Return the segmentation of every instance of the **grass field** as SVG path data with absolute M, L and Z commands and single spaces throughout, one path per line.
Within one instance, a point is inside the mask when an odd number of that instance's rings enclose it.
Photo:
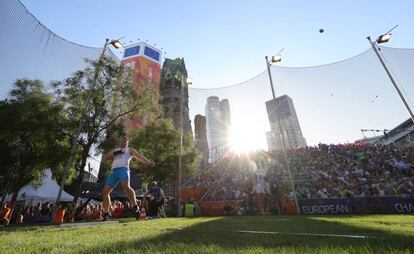
M 324 253 L 414 253 L 414 216 L 390 215 L 374 215 L 372 216 L 323 217 L 271 216 L 223 217 L 201 218 L 175 218 L 140 221 L 125 220 L 115 224 L 73 228 L 42 227 L 8 228 L 0 231 L 0 253 L 152 253 L 199 253 Z M 353 235 L 369 238 L 348 238 Z M 237 231 L 256 231 L 242 233 Z M 332 233 L 336 236 L 327 236 Z

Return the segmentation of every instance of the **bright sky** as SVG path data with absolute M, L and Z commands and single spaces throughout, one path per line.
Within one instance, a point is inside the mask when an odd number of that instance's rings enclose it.
M 117 38 L 125 36 L 124 43 L 135 42 L 139 38 L 163 48 L 168 58 L 184 57 L 189 75 L 193 80 L 193 87 L 211 88 L 229 85 L 247 80 L 265 70 L 264 56 L 273 54 L 284 48 L 282 66 L 307 66 L 325 64 L 351 57 L 364 51 L 370 47 L 366 38 L 369 34 L 374 37 L 399 24 L 388 46 L 406 48 L 414 48 L 414 40 L 412 11 L 414 7 L 414 1 L 321 1 L 225 0 L 148 1 L 122 0 L 117 1 L 87 0 L 56 1 L 52 0 L 21 0 L 31 13 L 53 32 L 66 39 L 83 45 L 101 47 L 105 38 Z M 312 138 L 311 134 L 317 132 L 310 124 L 302 123 L 302 119 L 308 115 L 303 106 L 297 109 L 305 137 L 313 144 L 320 140 Z M 365 125 L 360 128 L 392 128 L 401 120 L 409 117 L 402 109 L 398 117 L 392 121 L 384 121 L 372 126 Z M 377 114 L 374 109 L 365 109 L 367 114 Z M 377 93 L 387 93 L 393 90 L 383 90 L 380 86 Z M 356 134 L 352 134 L 347 141 L 352 141 Z M 318 32 L 321 27 L 326 31 L 322 34 Z M 293 97 L 296 106 L 301 104 Z M 333 132 L 328 135 L 338 135 Z M 318 137 L 324 135 L 319 132 Z M 347 140 L 341 137 L 343 142 Z
M 43 0 L 22 0 L 28 9 L 53 32 L 71 41 L 84 45 L 101 47 L 106 37 L 115 38 L 126 36 L 125 42 L 136 41 L 139 37 L 164 48 L 169 58 L 184 57 L 190 75 L 193 79 L 195 87 L 214 87 L 241 82 L 261 72 L 265 69 L 263 56 L 277 53 L 281 48 L 285 48 L 282 66 L 302 66 L 323 64 L 354 56 L 370 47 L 365 37 L 369 35 L 375 36 L 383 33 L 395 25 L 399 24 L 389 45 L 395 47 L 413 47 L 414 42 L 412 10 L 414 9 L 414 2 L 409 0 L 401 1 L 352 1 L 322 0 L 318 1 L 230 0 L 205 0 L 201 1 L 189 0 L 162 1 L 158 0 L 147 1 L 125 0 L 114 1 L 102 0 L 73 0 L 69 1 Z M 325 29 L 324 35 L 317 32 L 321 28 Z

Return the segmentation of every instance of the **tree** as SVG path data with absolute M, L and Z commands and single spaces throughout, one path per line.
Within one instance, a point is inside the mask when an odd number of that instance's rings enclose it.
M 53 82 L 53 86 L 58 100 L 64 102 L 66 115 L 72 124 L 68 129 L 67 133 L 74 137 L 80 121 L 82 118 L 82 128 L 79 136 L 77 142 L 79 146 L 79 155 L 76 163 L 77 178 L 75 182 L 74 205 L 76 206 L 77 200 L 80 192 L 87 160 L 93 153 L 99 153 L 105 144 L 108 145 L 107 132 L 117 130 L 122 133 L 121 122 L 129 117 L 143 117 L 150 118 L 158 112 L 157 104 L 158 100 L 157 94 L 147 89 L 147 85 L 136 81 L 134 71 L 116 63 L 111 58 L 103 57 L 96 61 L 87 60 L 88 66 L 84 69 L 76 72 L 68 78 L 62 81 Z
M 13 193 L 11 201 L 13 209 L 17 195 L 20 189 L 27 184 L 37 180 L 41 179 L 46 168 L 51 168 L 55 175 L 60 175 L 62 162 L 67 155 L 68 141 L 65 134 L 61 131 L 67 122 L 62 114 L 63 105 L 53 100 L 53 96 L 46 91 L 42 82 L 37 80 L 17 80 L 14 87 L 10 93 L 9 98 L 0 102 L 0 176 L 1 174 L 0 182 L 2 193 Z
M 178 160 L 180 152 L 180 131 L 174 128 L 172 120 L 160 119 L 141 128 L 136 130 L 130 134 L 130 146 L 137 149 L 145 156 L 155 162 L 155 168 L 142 167 L 145 177 L 144 182 L 147 182 L 150 178 L 156 180 L 165 187 L 167 184 L 167 180 L 176 180 L 178 177 Z M 195 151 L 191 134 L 185 134 L 183 138 L 182 170 L 183 174 L 189 174 L 195 171 L 196 167 L 197 154 Z

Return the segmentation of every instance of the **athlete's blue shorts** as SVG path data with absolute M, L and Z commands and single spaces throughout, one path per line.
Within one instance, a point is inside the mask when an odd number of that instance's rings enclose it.
M 106 185 L 107 185 L 112 188 L 115 188 L 117 184 L 121 181 L 129 181 L 130 179 L 130 173 L 128 168 L 126 167 L 118 167 L 120 168 L 116 168 L 112 169 L 112 173 L 111 174 L 107 179 Z

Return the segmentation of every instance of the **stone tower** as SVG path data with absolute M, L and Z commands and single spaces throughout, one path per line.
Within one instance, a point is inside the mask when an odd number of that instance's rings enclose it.
M 200 160 L 199 169 L 205 169 L 207 165 L 209 158 L 209 151 L 207 139 L 206 121 L 206 117 L 199 114 L 197 115 L 196 115 L 194 120 L 195 132 L 195 145 L 198 152 L 199 152 L 201 156 Z
M 180 104 L 182 98 L 183 105 L 183 129 L 185 133 L 192 133 L 191 125 L 191 121 L 189 117 L 188 96 L 188 88 L 186 81 L 188 76 L 184 60 L 183 58 L 170 59 L 166 58 L 164 62 L 161 70 L 160 93 L 160 104 L 164 111 L 164 118 L 168 118 L 173 120 L 175 128 L 180 129 L 180 111 L 181 113 Z

